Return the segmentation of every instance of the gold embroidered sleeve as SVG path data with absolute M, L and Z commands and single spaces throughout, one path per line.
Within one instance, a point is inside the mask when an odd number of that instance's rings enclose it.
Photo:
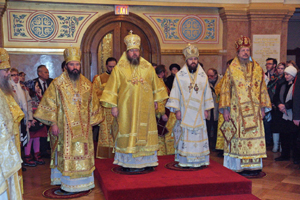
M 117 66 L 116 66 L 112 72 L 103 92 L 100 100 L 103 107 L 111 108 L 112 107 L 117 107 L 118 101 L 118 90 L 120 86 L 120 73 Z
M 93 80 L 93 87 L 99 100 L 100 100 L 102 94 L 102 90 L 100 89 L 101 87 L 101 80 L 99 75 L 96 75 Z
M 260 104 L 262 108 L 265 107 L 272 108 L 271 103 L 267 89 L 267 88 L 264 78 L 264 73 L 262 77 L 261 89 L 260 100 Z
M 156 74 L 154 69 L 153 67 L 151 68 L 153 77 L 152 84 L 154 97 L 153 98 L 155 102 L 162 101 L 168 98 L 168 95 L 167 90 L 165 86 L 163 81 L 160 81 L 160 80 Z
M 218 84 L 217 82 L 217 85 L 215 87 L 216 101 L 218 103 L 219 103 L 220 97 L 221 88 L 223 83 L 223 79 L 224 81 L 223 77 Z
M 92 127 L 93 126 L 98 124 L 104 120 L 103 113 L 103 109 L 101 105 L 100 106 L 100 101 L 96 93 L 96 88 L 93 87 L 92 90 L 92 96 L 90 106 L 91 123 Z M 94 87 L 94 84 L 93 85 Z
M 227 69 L 224 76 L 222 80 L 221 90 L 220 92 L 219 109 L 224 109 L 222 108 L 230 107 L 231 99 L 231 80 L 230 73 L 229 69 Z
M 158 106 L 156 110 L 155 109 L 156 115 L 159 119 L 160 117 L 161 116 L 165 114 L 165 105 L 167 101 L 167 99 L 164 100 L 160 102 L 158 102 Z
M 59 97 L 57 89 L 54 84 L 55 80 L 54 80 L 47 89 L 43 96 L 41 101 L 37 109 L 34 114 L 34 118 L 38 119 L 38 120 L 47 125 L 58 124 L 58 107 L 62 107 L 60 97 Z

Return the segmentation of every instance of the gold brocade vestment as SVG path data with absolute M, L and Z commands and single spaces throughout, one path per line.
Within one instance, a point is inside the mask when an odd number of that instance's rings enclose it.
M 158 148 L 158 138 L 154 102 L 161 101 L 169 97 L 165 88 L 158 79 L 154 69 L 151 64 L 141 57 L 140 58 L 140 64 L 137 66 L 132 66 L 127 59 L 126 52 L 124 52 L 118 63 L 114 68 L 106 85 L 101 98 L 101 101 L 104 107 L 117 107 L 119 112 L 118 119 L 119 131 L 116 138 L 116 142 L 115 151 L 121 153 L 132 153 L 134 157 L 153 155 Z
M 15 136 L 15 144 L 20 155 L 21 157 L 21 149 L 20 130 L 20 123 L 22 119 L 23 119 L 25 115 L 12 95 L 5 95 L 6 100 L 13 118 L 14 125 L 13 126 L 13 132 Z M 21 187 L 22 193 L 24 193 L 23 188 L 23 180 L 22 169 L 20 169 L 18 173 L 20 181 L 20 185 Z
M 81 74 L 75 88 L 69 77 L 67 70 L 61 75 L 52 81 L 52 82 L 45 92 L 41 101 L 34 115 L 33 116 L 45 124 L 50 125 L 56 124 L 58 126 L 59 130 L 58 138 L 50 133 L 51 142 L 51 168 L 57 168 L 62 174 L 64 176 L 69 176 L 72 178 L 89 177 L 94 170 L 94 152 L 92 132 L 92 126 L 100 123 L 102 119 L 102 111 L 95 91 L 92 86 L 92 83 Z M 54 165 L 55 151 L 57 151 L 57 166 Z
M 24 116 L 24 114 L 14 99 L 13 96 L 4 94 L 0 88 L 0 111 L 1 109 L 0 122 L 1 126 L 0 133 L 0 195 L 7 189 L 7 194 L 14 199 L 21 200 L 23 191 L 23 179 L 21 165 L 22 161 L 20 155 L 21 157 L 21 150 L 19 126 L 20 122 Z M 9 180 L 10 183 L 8 183 L 8 178 Z
M 241 65 L 237 56 L 232 62 L 228 69 L 227 69 L 222 81 L 223 82 L 220 95 L 219 108 L 222 109 L 230 108 L 230 114 L 232 121 L 223 123 L 221 127 L 225 139 L 224 148 L 224 155 L 227 155 L 231 157 L 242 159 L 254 159 L 266 157 L 265 135 L 264 130 L 263 122 L 261 114 L 261 109 L 266 107 L 271 108 L 271 104 L 264 79 L 264 72 L 257 62 L 249 62 L 246 67 Z
M 173 132 L 173 128 L 177 120 L 176 117 L 175 113 L 171 112 L 170 112 L 167 123 L 166 123 L 165 127 L 168 131 L 168 133 L 163 136 L 159 136 L 158 141 L 159 145 L 158 156 L 167 155 L 171 155 L 175 153 L 174 142 L 174 138 L 172 132 Z M 156 117 L 159 118 L 163 115 L 165 114 L 165 110 L 166 110 L 165 106 L 167 101 L 167 99 L 164 100 L 158 103 L 158 107 L 155 111 L 156 113 Z M 163 80 L 164 79 L 159 78 L 159 80 L 168 92 L 168 89 Z
M 114 142 L 112 134 L 112 126 L 114 119 L 114 118 L 111 113 L 111 108 L 105 108 L 104 106 L 103 111 L 104 119 L 99 126 L 99 132 L 97 148 L 96 155 L 97 158 L 113 158 L 114 154 L 112 152 L 114 146 Z M 95 88 L 98 99 L 100 99 L 103 91 L 108 80 L 110 76 L 106 71 L 104 74 L 98 75 L 95 76 L 93 82 L 93 87 Z

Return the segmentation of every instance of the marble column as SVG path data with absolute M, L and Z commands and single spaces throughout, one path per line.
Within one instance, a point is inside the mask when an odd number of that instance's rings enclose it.
M 4 47 L 4 43 L 3 32 L 3 27 L 2 18 L 4 13 L 6 9 L 6 2 L 4 1 L 0 1 L 0 28 L 1 26 L 0 33 L 0 47 Z
M 276 5 L 270 8 L 265 5 L 251 5 L 248 7 L 236 7 L 222 8 L 218 11 L 223 22 L 223 46 L 224 54 L 222 57 L 222 72 L 224 73 L 226 69 L 226 61 L 234 57 L 236 53 L 234 42 L 242 35 L 247 36 L 253 41 L 253 34 L 281 34 L 280 57 L 280 61 L 286 61 L 287 49 L 287 44 L 288 22 L 289 18 L 293 15 L 295 8 L 281 5 Z
M 242 35 L 249 36 L 249 23 L 247 14 L 247 10 L 242 8 L 234 9 L 236 8 L 222 8 L 219 10 L 220 16 L 221 20 L 222 18 L 223 24 L 223 49 L 224 53 L 222 57 L 222 73 L 225 73 L 226 69 L 226 62 L 236 56 L 235 41 Z
M 274 34 L 281 35 L 280 40 L 281 40 L 280 49 L 280 60 L 277 62 L 286 62 L 287 48 L 288 25 L 288 21 L 289 19 L 293 14 L 294 13 L 294 9 L 283 8 L 279 9 L 258 9 L 254 8 L 254 9 L 250 8 L 248 11 L 249 25 L 250 35 L 252 39 L 254 34 Z

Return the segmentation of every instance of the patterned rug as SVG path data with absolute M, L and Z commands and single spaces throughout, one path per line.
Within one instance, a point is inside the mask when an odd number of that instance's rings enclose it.
M 168 163 L 164 166 L 168 169 L 179 171 L 195 171 L 204 169 L 208 166 L 194 167 L 196 168 L 192 167 L 193 168 L 187 167 L 182 167 L 178 165 L 178 162 L 174 161 L 169 163 Z
M 91 190 L 86 191 L 82 192 L 65 192 L 61 190 L 60 186 L 58 186 L 45 190 L 42 194 L 43 196 L 50 199 L 68 199 L 77 198 L 88 195 L 90 192 L 91 194 Z
M 155 169 L 153 168 L 145 168 L 144 170 L 135 172 L 131 172 L 123 171 L 123 167 L 119 166 L 115 166 L 117 167 L 114 167 L 111 169 L 114 173 L 126 175 L 134 175 L 145 174 L 155 171 Z

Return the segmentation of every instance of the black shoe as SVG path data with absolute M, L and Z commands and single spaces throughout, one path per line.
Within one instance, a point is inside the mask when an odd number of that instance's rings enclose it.
M 296 164 L 300 164 L 300 160 L 294 160 L 293 163 Z
M 148 171 L 154 171 L 154 167 L 147 167 L 143 170 Z
M 130 168 L 122 167 L 122 171 L 126 172 L 130 172 Z
M 291 159 L 287 157 L 279 156 L 281 157 L 275 158 L 275 161 L 288 161 Z
M 217 157 L 224 157 L 223 154 L 223 150 L 221 153 L 220 151 L 217 155 Z
M 40 155 L 40 157 L 45 158 L 51 158 L 51 155 L 47 153 L 44 153 Z

